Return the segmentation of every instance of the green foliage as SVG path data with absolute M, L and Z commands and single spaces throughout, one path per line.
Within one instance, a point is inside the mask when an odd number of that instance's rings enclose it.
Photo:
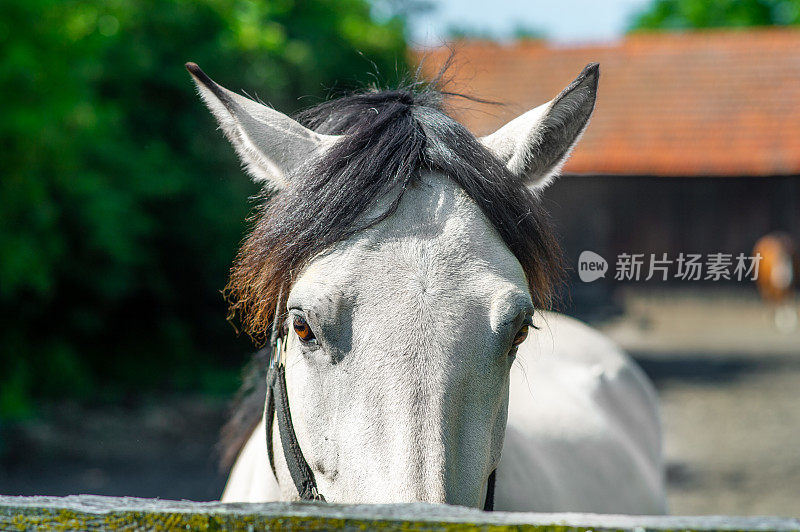
M 520 41 L 534 41 L 545 40 L 547 37 L 547 33 L 543 30 L 539 28 L 535 28 L 519 24 L 514 27 L 512 35 L 513 40 Z
M 0 417 L 27 414 L 33 397 L 101 397 L 142 388 L 209 386 L 208 367 L 238 365 L 249 348 L 225 321 L 226 310 L 220 294 L 250 206 L 246 199 L 257 190 L 239 170 L 232 151 L 196 95 L 183 63 L 191 59 L 232 90 L 253 89 L 262 100 L 286 112 L 318 102 L 339 79 L 349 85 L 365 79 L 376 66 L 383 76 L 393 76 L 405 61 L 404 22 L 398 17 L 374 20 L 367 0 L 276 0 L 257 2 L 233 0 L 0 0 L 0 371 Z
M 489 29 L 483 29 L 475 27 L 456 25 L 451 25 L 446 32 L 449 39 L 456 40 L 480 40 L 493 41 L 502 40 L 496 33 Z M 540 29 L 519 24 L 514 27 L 510 33 L 510 40 L 515 41 L 523 41 L 542 40 L 546 39 L 547 33 Z
M 637 17 L 632 25 L 632 30 L 651 30 L 656 29 L 679 30 L 699 28 L 764 26 L 779 25 L 800 25 L 800 0 L 656 0 L 648 10 Z

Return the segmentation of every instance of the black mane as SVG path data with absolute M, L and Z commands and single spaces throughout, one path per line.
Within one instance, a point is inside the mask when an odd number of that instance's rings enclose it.
M 303 125 L 320 133 L 344 136 L 319 159 L 310 162 L 288 178 L 288 187 L 267 198 L 257 214 L 255 226 L 238 254 L 226 292 L 230 303 L 231 316 L 237 318 L 246 332 L 260 345 L 267 339 L 279 293 L 286 294 L 307 261 L 317 253 L 363 229 L 361 217 L 391 190 L 401 190 L 375 222 L 392 214 L 402 198 L 402 191 L 416 180 L 424 169 L 439 171 L 453 179 L 476 203 L 523 266 L 534 303 L 540 308 L 550 308 L 556 285 L 560 278 L 560 251 L 539 200 L 463 126 L 446 114 L 443 104 L 445 94 L 428 84 L 414 83 L 395 90 L 371 90 L 332 100 L 300 113 L 296 118 Z M 240 410 L 226 429 L 225 458 L 232 461 L 261 417 L 264 388 L 249 393 L 262 395 L 245 402 L 252 415 L 244 415 Z

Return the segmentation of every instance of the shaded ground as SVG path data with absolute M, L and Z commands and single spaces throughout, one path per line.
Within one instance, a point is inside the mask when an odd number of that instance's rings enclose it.
M 627 315 L 604 327 L 605 331 L 629 349 L 655 383 L 661 397 L 671 512 L 675 514 L 800 515 L 800 333 L 779 333 L 773 327 L 770 314 L 757 299 L 739 294 L 647 294 L 629 293 L 626 298 Z
M 662 404 L 666 441 L 671 508 L 674 513 L 685 514 L 717 513 L 745 515 L 771 515 L 796 516 L 800 514 L 800 369 L 795 362 L 769 370 L 744 373 L 723 385 L 711 386 L 689 382 L 675 382 L 662 388 Z
M 623 298 L 627 314 L 602 328 L 631 352 L 654 381 L 661 395 L 671 508 L 673 514 L 800 515 L 800 333 L 780 334 L 772 328 L 770 316 L 754 297 L 720 294 L 628 294 Z M 83 493 L 202 500 L 219 498 L 225 477 L 217 472 L 214 445 L 225 416 L 225 401 L 198 397 L 150 398 L 125 407 L 80 407 L 68 404 L 46 407 L 40 420 L 4 430 L 6 448 L 0 459 L 0 495 L 60 495 Z
M 218 499 L 224 485 L 224 476 L 217 471 L 215 447 L 219 428 L 223 422 L 226 409 L 224 402 L 200 397 L 162 397 L 143 400 L 134 405 L 114 407 L 82 407 L 72 404 L 49 406 L 43 410 L 41 419 L 5 429 L 3 433 L 5 449 L 0 460 L 0 495 L 63 495 L 85 493 L 122 496 L 156 497 L 173 499 L 210 500 Z

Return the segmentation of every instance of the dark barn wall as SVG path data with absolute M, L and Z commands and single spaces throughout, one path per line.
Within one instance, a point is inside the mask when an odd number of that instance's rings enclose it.
M 617 256 L 621 253 L 667 254 L 672 261 L 681 253 L 725 253 L 750 255 L 756 241 L 766 233 L 779 230 L 788 232 L 800 245 L 800 176 L 778 177 L 697 177 L 681 178 L 644 176 L 566 175 L 544 192 L 544 201 L 553 218 L 563 246 L 568 267 L 571 302 L 567 299 L 566 310 L 590 317 L 594 311 L 607 312 L 613 290 L 624 283 L 613 280 Z M 610 263 L 607 277 L 590 284 L 581 283 L 575 270 L 579 253 L 587 249 L 597 252 Z M 641 281 L 634 284 L 644 286 L 698 286 L 709 283 L 671 280 L 667 282 L 653 280 L 647 283 Z M 751 284 L 731 281 L 723 285 L 752 289 Z

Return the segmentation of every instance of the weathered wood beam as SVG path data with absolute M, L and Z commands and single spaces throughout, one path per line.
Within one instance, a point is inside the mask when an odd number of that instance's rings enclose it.
M 616 515 L 483 512 L 467 508 L 424 504 L 378 505 L 344 505 L 317 503 L 224 504 L 215 502 L 197 502 L 81 495 L 65 497 L 20 497 L 0 496 L 0 530 L 119 530 L 142 531 L 191 530 L 196 531 L 223 530 L 397 530 L 449 531 L 484 530 L 498 531 L 519 530 L 555 532 L 623 531 L 627 532 L 726 531 L 753 531 L 800 532 L 800 519 L 761 517 L 750 518 L 721 516 L 681 517 L 628 516 Z

